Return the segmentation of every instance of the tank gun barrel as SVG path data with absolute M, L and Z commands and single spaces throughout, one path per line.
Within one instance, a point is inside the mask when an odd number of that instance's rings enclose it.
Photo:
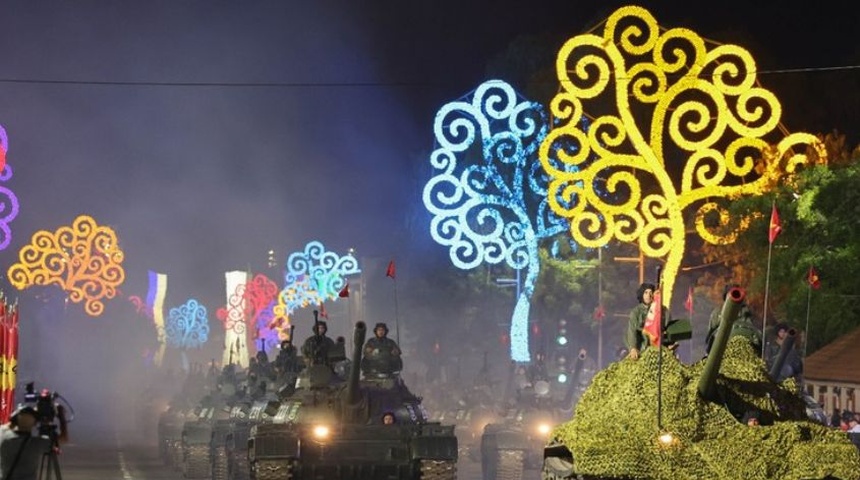
M 741 309 L 746 294 L 741 288 L 732 288 L 727 294 L 721 312 L 719 326 L 711 349 L 697 387 L 698 392 L 701 397 L 710 401 L 716 401 L 716 380 L 731 333 L 732 327 Z
M 366 334 L 366 326 L 364 322 L 360 321 L 355 324 L 353 343 L 353 350 L 351 359 L 352 363 L 350 370 L 346 396 L 346 401 L 350 404 L 358 403 L 359 397 L 360 366 L 362 357 L 362 351 Z
M 780 378 L 780 373 L 792 348 L 793 349 L 796 338 L 796 329 L 789 329 L 786 336 L 781 345 L 776 359 L 772 365 L 768 375 L 775 381 Z

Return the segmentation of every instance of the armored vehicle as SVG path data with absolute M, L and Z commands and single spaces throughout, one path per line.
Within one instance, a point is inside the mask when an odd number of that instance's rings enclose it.
M 272 422 L 280 408 L 282 400 L 292 394 L 295 388 L 296 374 L 300 371 L 301 357 L 291 357 L 285 363 L 279 354 L 275 376 L 267 379 L 275 382 L 266 382 L 267 387 L 264 392 L 259 383 L 248 375 L 247 384 L 240 392 L 252 391 L 256 392 L 253 397 L 246 394 L 240 394 L 231 402 L 228 418 L 216 421 L 213 428 L 211 442 L 212 480 L 246 480 L 250 478 L 250 469 L 248 461 L 248 438 L 253 425 Z
M 218 419 L 225 418 L 224 409 L 220 406 L 199 406 L 195 409 L 193 417 L 186 420 L 183 425 L 181 433 L 182 470 L 184 478 L 211 478 L 211 455 L 210 442 L 212 438 L 213 424 Z
M 492 420 L 482 428 L 479 449 L 483 480 L 514 480 L 522 478 L 526 469 L 540 469 L 543 461 L 542 451 L 551 430 L 564 419 L 569 418 L 586 358 L 586 352 L 581 350 L 575 360 L 571 377 L 564 383 L 552 382 L 540 355 L 533 365 L 525 366 L 512 363 L 507 381 L 502 403 L 498 407 Z
M 329 364 L 311 364 L 300 377 L 295 392 L 281 403 L 272 423 L 254 424 L 251 428 L 248 443 L 251 478 L 258 480 L 281 479 L 417 479 L 421 478 L 452 479 L 456 478 L 457 443 L 453 427 L 430 422 L 419 397 L 411 393 L 396 373 L 389 375 L 378 374 L 362 380 L 360 368 L 366 328 L 362 321 L 355 325 L 351 361 L 343 376 L 336 374 Z M 385 415 L 394 420 L 392 424 L 382 423 Z
M 173 402 L 159 417 L 157 426 L 159 454 L 166 465 L 172 466 L 181 464 L 181 432 L 186 416 L 186 408 Z
M 667 348 L 647 348 L 637 360 L 627 359 L 614 363 L 597 375 L 578 403 L 572 420 L 556 428 L 544 451 L 543 479 L 673 479 L 677 478 L 744 479 L 794 478 L 813 479 L 860 479 L 860 455 L 844 433 L 808 420 L 804 401 L 793 378 L 777 383 L 773 381 L 764 363 L 746 338 L 739 336 L 731 337 L 731 327 L 745 295 L 740 289 L 732 289 L 726 297 L 713 347 L 708 358 L 690 366 L 681 364 Z M 738 421 L 751 413 L 759 415 L 760 427 Z

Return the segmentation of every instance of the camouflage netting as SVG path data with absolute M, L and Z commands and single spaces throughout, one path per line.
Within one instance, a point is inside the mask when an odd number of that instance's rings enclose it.
M 792 393 L 797 388 L 792 380 L 777 384 L 770 381 L 764 364 L 742 337 L 730 339 L 717 381 L 717 391 L 722 403 L 712 403 L 701 399 L 697 392 L 698 379 L 704 368 L 704 361 L 688 366 L 679 362 L 667 351 L 663 350 L 662 381 L 662 431 L 672 432 L 677 440 L 669 448 L 657 442 L 657 349 L 646 349 L 638 361 L 626 360 L 614 363 L 597 375 L 577 405 L 573 420 L 558 427 L 554 434 L 573 452 L 576 473 L 599 477 L 649 479 L 860 479 L 860 454 L 844 433 L 807 421 L 802 399 Z M 750 427 L 736 420 L 746 411 L 753 408 L 761 411 L 762 427 Z

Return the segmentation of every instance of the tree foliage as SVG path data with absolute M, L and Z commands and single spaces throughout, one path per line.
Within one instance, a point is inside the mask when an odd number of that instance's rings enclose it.
M 749 294 L 749 303 L 761 315 L 767 278 L 767 232 L 769 220 L 770 203 L 775 200 L 783 229 L 773 244 L 768 295 L 768 324 L 773 325 L 777 321 L 786 321 L 799 330 L 805 330 L 809 310 L 808 354 L 827 343 L 860 325 L 860 221 L 860 166 L 855 157 L 853 162 L 827 166 L 821 165 L 803 171 L 773 196 L 751 198 L 733 203 L 730 207 L 733 216 L 753 218 L 750 226 L 732 246 L 704 246 L 705 260 L 721 264 L 722 268 L 713 271 L 711 277 L 723 274 L 727 280 L 735 281 L 747 287 Z M 812 289 L 806 280 L 811 266 L 820 276 L 820 289 Z

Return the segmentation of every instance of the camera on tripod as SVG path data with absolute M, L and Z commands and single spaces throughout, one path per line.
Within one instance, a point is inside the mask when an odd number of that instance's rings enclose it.
M 57 413 L 54 401 L 56 397 L 56 394 L 45 388 L 37 394 L 35 390 L 34 382 L 31 382 L 26 385 L 26 391 L 24 399 L 24 403 L 34 407 L 37 413 L 37 421 L 40 425 L 45 424 L 52 424 L 57 417 Z
M 63 399 L 57 392 L 53 392 L 48 389 L 42 389 L 38 394 L 35 390 L 34 382 L 28 382 L 25 389 L 24 403 L 36 409 L 37 427 L 40 435 L 47 436 L 57 445 L 64 435 L 65 437 L 67 420 L 65 413 L 65 408 L 57 403 L 57 399 Z

